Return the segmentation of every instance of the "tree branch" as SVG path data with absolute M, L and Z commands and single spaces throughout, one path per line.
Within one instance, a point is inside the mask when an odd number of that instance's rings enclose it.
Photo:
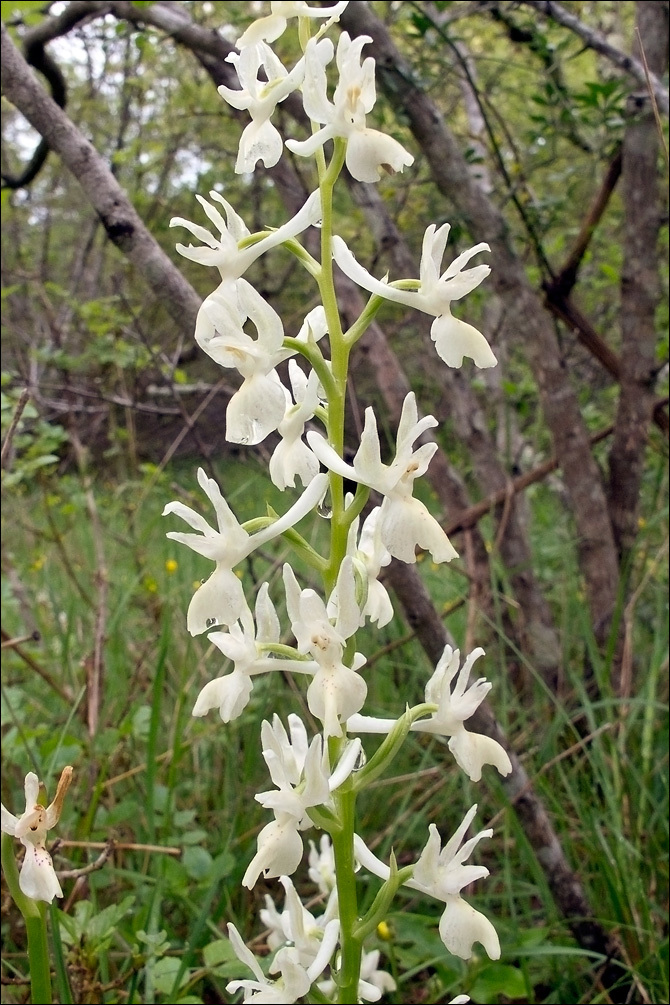
M 57 153 L 78 181 L 101 220 L 110 239 L 144 276 L 153 291 L 180 329 L 192 330 L 201 300 L 148 231 L 101 156 L 41 86 L 15 46 L 3 24 L 1 28 L 1 82 L 4 95 L 42 135 L 53 151 Z
M 667 115 L 669 110 L 669 92 L 655 73 L 650 71 L 648 79 L 643 61 L 634 56 L 625 54 L 609 43 L 605 37 L 595 29 L 588 27 L 573 13 L 554 0 L 520 0 L 525 6 L 530 7 L 576 34 L 587 46 L 602 55 L 620 69 L 635 79 L 646 91 L 649 84 L 659 108 Z M 656 6 L 661 8 L 659 21 L 665 19 L 660 29 L 663 35 L 667 35 L 667 11 L 663 10 L 664 4 L 656 2 Z

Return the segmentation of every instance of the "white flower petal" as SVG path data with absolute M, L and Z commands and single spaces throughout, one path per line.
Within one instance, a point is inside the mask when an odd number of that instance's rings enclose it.
M 248 675 L 235 669 L 232 673 L 209 682 L 200 692 L 192 712 L 193 717 L 202 717 L 214 708 L 218 708 L 220 716 L 223 722 L 230 722 L 237 718 L 242 712 L 248 703 L 252 689 L 252 682 Z
M 474 783 L 480 780 L 483 766 L 489 764 L 495 766 L 501 775 L 506 776 L 512 771 L 512 766 L 509 756 L 502 746 L 494 739 L 484 735 L 470 732 L 463 728 L 453 734 L 448 745 L 458 765 L 469 777 Z
M 499 940 L 494 927 L 489 920 L 460 897 L 449 898 L 439 924 L 440 936 L 446 948 L 455 955 L 466 960 L 471 958 L 473 943 L 480 942 L 492 960 L 499 960 L 501 953 Z
M 282 420 L 287 406 L 287 393 L 274 369 L 267 376 L 259 372 L 245 380 L 229 401 L 226 412 L 226 438 L 229 442 L 250 445 L 254 445 L 261 442 L 278 427 Z
M 237 621 L 246 605 L 242 584 L 233 571 L 223 565 L 219 565 L 211 575 L 195 592 L 189 606 L 187 616 L 187 629 L 192 636 L 198 635 L 215 625 L 228 626 Z
M 462 365 L 464 357 L 471 358 L 479 368 L 489 368 L 497 365 L 497 360 L 484 336 L 473 326 L 453 317 L 448 311 L 436 318 L 431 327 L 431 338 L 441 359 L 449 366 L 458 368 Z
M 367 128 L 362 130 L 354 130 L 349 137 L 346 155 L 346 165 L 353 177 L 359 181 L 369 183 L 379 181 L 382 176 L 382 168 L 394 172 L 402 172 L 405 166 L 410 166 L 414 161 L 414 157 L 395 139 L 379 131 Z
M 34 900 L 44 901 L 51 903 L 55 897 L 62 897 L 63 895 L 61 887 L 53 867 L 51 856 L 43 845 L 25 844 L 26 850 L 19 878 L 19 886 L 23 893 Z

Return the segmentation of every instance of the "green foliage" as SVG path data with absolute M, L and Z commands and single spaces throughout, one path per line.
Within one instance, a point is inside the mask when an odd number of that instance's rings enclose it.
M 40 476 L 51 474 L 60 459 L 58 452 L 68 440 L 67 434 L 61 425 L 44 420 L 33 404 L 28 402 L 23 409 L 14 430 L 11 442 L 12 455 L 11 460 L 11 470 L 2 470 L 2 484 L 7 488 L 33 482 Z M 0 394 L 0 416 L 3 443 L 10 430 L 20 401 L 21 392 L 10 386 L 11 378 L 9 374 L 2 372 L 2 390 Z
M 172 628 L 208 563 L 168 542 L 159 511 L 177 483 L 193 485 L 192 466 L 159 474 L 149 465 L 143 478 L 123 485 L 99 480 L 94 487 L 105 552 L 115 563 L 107 604 L 104 687 L 100 722 L 94 736 L 87 733 L 85 680 L 95 632 L 97 568 L 85 493 L 75 478 L 61 479 L 57 491 L 5 499 L 3 531 L 19 591 L 4 581 L 3 624 L 12 635 L 21 634 L 26 596 L 42 642 L 23 645 L 46 676 L 38 678 L 14 649 L 7 652 L 3 698 L 3 748 L 7 784 L 18 794 L 27 762 L 48 782 L 68 762 L 76 773 L 58 835 L 86 842 L 117 841 L 115 856 L 87 877 L 91 895 L 62 920 L 65 969 L 106 990 L 110 1005 L 128 992 L 144 1002 L 201 1001 L 213 992 L 225 1001 L 225 984 L 240 973 L 221 934 L 229 920 L 249 934 L 256 910 L 238 885 L 264 818 L 252 795 L 268 783 L 256 736 L 269 707 L 284 715 L 296 707 L 296 696 L 272 675 L 260 678 L 244 716 L 224 728 L 215 716 L 193 721 L 188 714 L 202 682 L 224 672 L 218 652 Z M 492 641 L 487 651 L 488 672 L 495 680 L 496 709 L 518 736 L 533 738 L 526 764 L 603 923 L 618 934 L 652 1001 L 662 1002 L 668 991 L 657 947 L 663 942 L 668 816 L 667 766 L 668 727 L 663 666 L 668 643 L 662 607 L 668 572 L 660 558 L 664 477 L 647 489 L 646 521 L 635 562 L 637 581 L 647 583 L 638 601 L 633 643 L 642 676 L 635 698 L 624 703 L 610 695 L 593 704 L 585 693 L 582 673 L 589 634 L 576 570 L 569 560 L 570 524 L 552 492 L 541 485 L 533 496 L 537 556 L 550 594 L 566 626 L 564 663 L 570 675 L 565 685 L 580 697 L 576 715 L 586 717 L 587 740 L 576 729 L 572 713 L 538 686 L 532 698 L 515 695 Z M 478 891 L 473 904 L 496 921 L 504 953 L 498 964 L 479 956 L 467 966 L 447 954 L 437 934 L 439 904 L 418 903 L 408 890 L 387 920 L 390 936 L 370 943 L 384 953 L 400 984 L 399 1000 L 441 1001 L 463 991 L 479 1002 L 578 1000 L 590 982 L 593 960 L 576 945 L 555 910 L 550 889 L 511 811 L 505 811 L 483 858 L 492 873 L 489 891 Z M 377 854 L 387 855 L 403 820 L 406 845 L 395 849 L 401 865 L 414 860 L 431 821 L 449 830 L 452 806 L 479 799 L 479 819 L 485 824 L 502 806 L 494 776 L 478 791 L 446 769 L 451 756 L 441 743 L 414 734 L 393 769 L 402 785 L 381 778 L 367 790 L 361 828 L 383 838 Z M 399 688 L 409 701 L 420 700 L 430 669 L 396 618 L 377 641 L 387 652 L 372 660 L 370 710 L 383 715 L 396 705 Z M 226 461 L 217 473 L 240 517 L 257 512 L 259 496 L 278 506 L 275 490 L 251 467 Z M 64 847 L 56 856 L 56 868 L 84 866 L 101 851 Z M 274 557 L 254 557 L 253 574 L 277 595 Z M 447 622 L 457 638 L 465 631 L 464 608 L 458 606 Z M 426 567 L 426 582 L 444 599 L 444 577 Z M 360 908 L 368 909 L 379 885 L 372 880 Z M 594 670 L 607 689 L 607 667 L 600 661 Z M 59 697 L 55 685 L 73 695 L 73 705 Z M 365 743 L 369 759 L 378 743 Z
M 206 640 L 186 638 L 181 615 L 209 564 L 166 540 L 160 513 L 165 501 L 193 490 L 193 458 L 204 439 L 229 500 L 242 518 L 257 514 L 259 497 L 283 510 L 278 491 L 222 450 L 223 405 L 198 420 L 187 467 L 161 465 L 220 372 L 190 351 L 190 338 L 147 293 L 142 277 L 109 244 L 76 183 L 52 156 L 28 191 L 1 193 L 6 233 L 1 417 L 5 439 L 27 374 L 41 389 L 21 415 L 3 475 L 3 629 L 18 643 L 3 650 L 3 748 L 6 792 L 15 811 L 28 765 L 50 784 L 65 763 L 75 765 L 75 781 L 58 834 L 81 844 L 59 848 L 56 868 L 87 867 L 110 839 L 116 852 L 85 878 L 87 896 L 60 917 L 64 973 L 82 978 L 61 999 L 93 991 L 109 1003 L 228 1001 L 224 985 L 240 973 L 224 931 L 230 920 L 249 938 L 262 893 L 248 897 L 239 882 L 265 816 L 252 796 L 268 782 L 256 736 L 269 707 L 285 716 L 300 700 L 283 680 L 259 679 L 244 715 L 224 729 L 216 716 L 194 721 L 189 712 L 202 684 L 227 669 Z M 580 545 L 559 475 L 553 474 L 524 493 L 533 569 L 560 630 L 561 696 L 549 693 L 538 668 L 509 636 L 523 620 L 498 542 L 500 523 L 487 516 L 479 525 L 491 554 L 495 612 L 483 626 L 495 705 L 603 925 L 621 940 L 631 973 L 651 1003 L 668 1002 L 667 881 L 668 816 L 667 615 L 667 466 L 664 441 L 653 430 L 645 462 L 639 536 L 629 568 L 633 606 L 623 611 L 632 678 L 623 698 L 611 682 L 611 656 L 595 646 L 577 559 Z M 555 269 L 565 260 L 622 132 L 628 81 L 562 29 L 509 5 L 497 5 L 533 38 L 532 46 L 514 42 L 503 23 L 476 14 L 439 21 L 434 13 L 459 14 L 459 4 L 377 4 L 473 166 L 486 168 L 509 235 L 538 290 L 547 275 L 540 251 Z M 478 790 L 452 776 L 450 754 L 439 741 L 413 736 L 403 752 L 393 787 L 380 778 L 366 794 L 362 825 L 379 838 L 379 855 L 395 850 L 401 864 L 414 860 L 431 821 L 447 832 L 457 807 L 479 798 L 479 821 L 495 818 L 496 837 L 483 854 L 494 883 L 474 901 L 502 930 L 503 960 L 476 959 L 468 966 L 448 956 L 435 930 L 440 913 L 408 895 L 387 921 L 392 936 L 376 940 L 401 986 L 395 999 L 439 1003 L 464 990 L 477 1002 L 606 1001 L 593 984 L 599 962 L 576 945 L 532 850 L 494 777 Z M 252 230 L 279 224 L 283 211 L 270 178 L 237 178 L 232 170 L 240 129 L 193 55 L 157 32 L 106 19 L 80 25 L 76 41 L 51 44 L 68 79 L 68 111 L 104 157 L 161 244 L 176 262 L 171 216 L 197 217 L 194 193 L 216 188 L 239 209 Z M 544 463 L 553 451 L 525 354 L 511 352 L 499 391 L 480 377 L 474 386 L 508 474 Z M 578 303 L 611 347 L 618 350 L 624 207 L 617 192 L 591 241 L 579 273 Z M 412 174 L 386 179 L 379 188 L 417 260 L 426 224 L 451 220 L 450 242 L 457 251 L 488 236 L 468 234 L 455 191 L 449 199 L 437 191 L 419 157 Z M 385 715 L 402 695 L 419 702 L 430 670 L 416 640 L 398 615 L 373 645 L 364 631 L 361 648 L 370 656 L 370 712 Z M 564 357 L 590 429 L 606 427 L 615 415 L 619 391 L 568 330 L 559 329 Z M 444 413 L 442 379 L 414 324 L 393 306 L 379 317 L 410 379 Z M 477 616 L 466 561 L 445 572 L 423 560 L 420 570 L 455 639 L 463 645 Z M 291 261 L 259 262 L 251 277 L 296 331 L 310 302 Z M 343 237 L 359 241 L 360 257 L 396 279 L 398 268 L 347 194 L 338 195 Z M 100 532 L 93 530 L 87 486 L 61 463 L 69 444 L 60 409 L 66 399 L 91 463 Z M 632 39 L 632 4 L 571 5 L 629 43 Z M 196 22 L 210 29 L 249 20 L 248 4 L 187 4 Z M 24 163 L 35 139 L 8 107 L 3 124 L 7 163 Z M 45 19 L 46 5 L 9 0 L 0 12 L 16 36 Z M 246 572 L 276 593 L 280 546 L 250 558 Z M 12 977 L 26 974 L 21 933 L 11 913 L 3 931 Z M 444 443 L 477 494 L 476 459 L 448 429 Z M 484 129 L 475 131 L 461 98 L 471 65 Z M 102 652 L 102 699 L 96 726 L 90 677 L 98 643 Z M 667 301 L 658 308 L 657 365 L 667 368 Z M 406 127 L 381 102 L 374 114 L 408 146 Z M 180 260 L 184 273 L 203 293 L 212 283 L 207 271 Z M 487 300 L 473 296 L 468 319 L 477 324 Z M 380 395 L 374 383 L 360 390 L 360 408 Z M 4 987 L 7 1005 L 24 1000 L 23 988 Z M 437 511 L 436 493 L 423 486 L 423 501 Z M 406 828 L 403 848 L 395 848 L 397 822 Z M 597 702 L 586 685 L 589 676 L 601 686 Z M 369 908 L 378 887 L 371 882 L 363 906 Z M 606 446 L 596 452 L 606 471 Z

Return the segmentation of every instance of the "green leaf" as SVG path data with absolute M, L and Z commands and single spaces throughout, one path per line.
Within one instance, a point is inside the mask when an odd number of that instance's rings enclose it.
M 475 1001 L 488 1002 L 495 1002 L 500 995 L 504 995 L 508 998 L 516 999 L 525 997 L 526 991 L 526 981 L 521 971 L 514 967 L 498 963 L 491 963 L 480 971 L 471 987 L 469 992 Z

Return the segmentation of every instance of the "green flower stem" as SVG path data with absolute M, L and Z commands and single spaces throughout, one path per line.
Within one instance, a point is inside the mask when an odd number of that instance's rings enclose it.
M 320 264 L 294 237 L 285 241 L 282 246 L 290 252 L 302 263 L 305 268 L 315 279 L 320 275 Z M 244 242 L 240 242 L 238 246 L 242 249 Z
M 322 211 L 321 244 L 321 272 L 318 283 L 327 323 L 330 341 L 332 378 L 334 386 L 328 400 L 328 438 L 331 446 L 343 457 L 345 408 L 349 358 L 350 351 L 344 338 L 334 284 L 332 252 L 333 222 L 333 189 L 343 167 L 346 153 L 346 141 L 336 137 L 332 159 L 321 179 L 320 187 Z M 331 550 L 328 568 L 324 576 L 324 583 L 327 593 L 332 592 L 343 559 L 346 553 L 348 523 L 344 513 L 344 497 L 343 478 L 332 471 L 329 476 L 332 511 L 331 522 Z
M 359 926 L 353 842 L 355 819 L 355 803 L 356 795 L 352 788 L 345 785 L 334 794 L 339 817 L 342 823 L 342 831 L 331 835 L 334 854 L 340 924 L 341 961 L 337 976 L 338 992 L 337 1002 L 346 1005 L 358 1001 L 358 984 L 360 977 L 363 941 L 356 933 Z
M 52 992 L 49 953 L 46 924 L 46 912 L 38 902 L 26 896 L 20 889 L 18 868 L 16 862 L 12 835 L 2 833 L 1 856 L 3 870 L 11 896 L 24 918 L 26 927 L 31 988 L 31 1001 L 36 1004 L 52 1005 Z

